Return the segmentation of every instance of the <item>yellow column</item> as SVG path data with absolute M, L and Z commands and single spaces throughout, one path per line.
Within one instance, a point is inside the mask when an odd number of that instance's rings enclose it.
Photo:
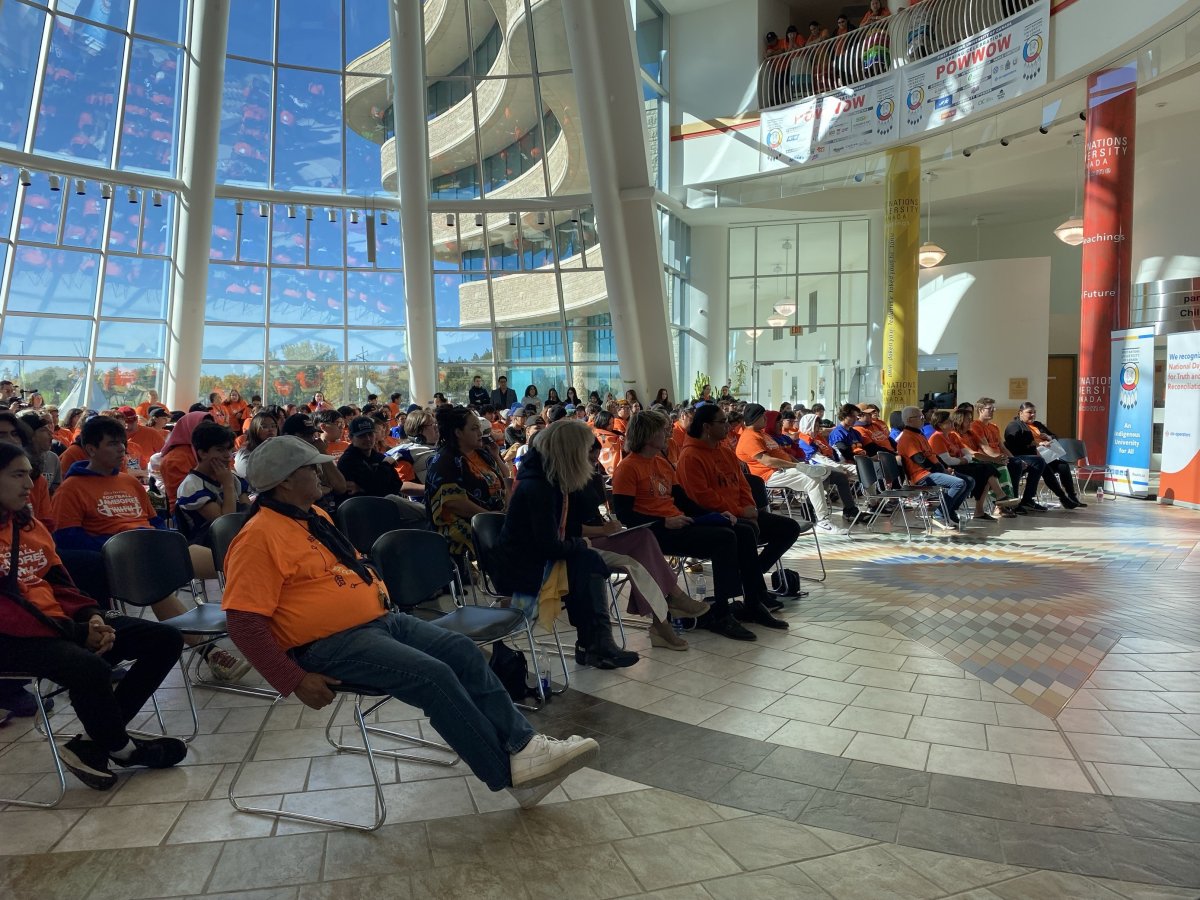
M 882 402 L 885 421 L 890 412 L 917 403 L 917 357 L 918 253 L 920 242 L 920 151 L 914 147 L 901 147 L 889 151 L 884 213 L 885 317 L 883 328 Z

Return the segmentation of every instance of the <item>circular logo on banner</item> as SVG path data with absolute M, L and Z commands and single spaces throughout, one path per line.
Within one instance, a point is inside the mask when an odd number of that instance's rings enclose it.
M 1037 34 L 1028 39 L 1023 46 L 1023 58 L 1026 63 L 1030 63 L 1035 61 L 1040 56 L 1043 49 L 1043 39 L 1041 35 Z
M 894 101 L 890 98 L 885 98 L 878 103 L 876 109 L 877 119 L 881 121 L 887 121 L 892 117 L 894 110 Z
M 921 108 L 925 96 L 924 89 L 919 86 L 909 91 L 907 98 L 907 105 L 909 110 L 915 111 Z
M 782 129 L 776 128 L 772 128 L 767 133 L 766 138 L 767 146 L 771 149 L 777 149 L 783 144 L 783 133 Z
M 1119 382 L 1121 390 L 1119 397 L 1119 402 L 1122 407 L 1131 408 L 1137 404 L 1137 389 L 1140 379 L 1140 373 L 1138 365 L 1133 362 L 1127 362 L 1122 365 L 1119 375 Z

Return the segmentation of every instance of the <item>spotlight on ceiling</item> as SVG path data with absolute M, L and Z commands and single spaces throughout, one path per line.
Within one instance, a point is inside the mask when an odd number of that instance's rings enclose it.
M 234 206 L 236 216 L 241 217 L 244 212 L 244 204 L 242 200 L 236 200 Z
M 312 221 L 313 217 L 313 208 L 310 206 L 305 206 L 305 217 L 307 221 Z
M 127 189 L 127 197 L 128 203 L 136 205 L 139 201 L 138 191 L 134 188 L 131 187 Z
M 359 210 L 350 210 L 350 225 L 359 225 Z
M 475 216 L 475 226 L 478 228 L 482 228 L 484 225 L 484 215 L 478 212 Z
M 453 213 L 448 213 L 445 220 L 446 227 L 454 227 L 455 223 L 455 217 Z
M 514 212 L 510 212 L 508 217 L 508 221 L 510 226 L 516 226 L 518 221 L 518 214 Z
M 86 195 L 87 185 L 85 180 L 81 179 L 75 179 L 75 193 L 80 196 Z
M 48 182 L 49 190 L 53 192 L 57 192 L 61 190 L 61 179 L 59 175 L 48 175 Z
M 542 226 L 546 225 L 546 213 L 543 211 L 537 214 L 537 225 Z
M 287 218 L 292 219 L 296 218 L 296 206 L 290 203 L 287 207 Z
M 379 219 L 379 223 L 381 226 L 385 226 L 389 224 L 389 217 L 388 212 L 385 210 L 380 212 Z
M 265 218 L 269 217 L 270 213 L 270 205 L 265 202 L 260 202 L 258 205 L 258 213 L 260 217 Z
M 152 194 L 152 203 L 154 207 L 162 208 L 163 202 L 163 194 L 159 191 L 154 191 Z M 239 209 L 237 214 L 241 215 L 241 210 Z
M 327 218 L 330 223 L 337 223 L 337 211 L 331 208 L 327 210 Z
M 19 178 L 20 184 L 24 187 L 30 187 L 32 182 L 31 174 L 28 169 L 21 168 L 19 172 Z
M 109 184 L 101 184 L 101 199 L 107 201 L 112 199 L 113 195 L 113 187 Z

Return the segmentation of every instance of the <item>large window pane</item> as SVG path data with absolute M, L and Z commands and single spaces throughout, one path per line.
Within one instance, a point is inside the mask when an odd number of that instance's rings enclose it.
M 166 319 L 171 273 L 168 261 L 158 259 L 113 256 L 106 261 L 101 312 L 102 316 L 135 318 Z M 101 337 L 103 341 L 104 332 L 102 328 Z M 102 355 L 115 355 L 110 352 Z
M 406 361 L 405 342 L 405 332 L 401 329 L 393 330 L 352 330 L 347 332 L 347 341 L 350 359 L 365 362 L 389 362 L 399 364 Z
M 23 189 L 23 197 L 18 238 L 21 240 L 53 243 L 57 242 L 63 205 L 63 191 L 56 192 L 50 191 L 47 178 L 39 173 L 29 186 Z
M 0 378 L 11 380 L 28 390 L 37 389 L 48 405 L 62 404 L 73 391 L 82 398 L 82 390 L 77 391 L 86 376 L 86 361 L 76 359 L 55 361 L 45 360 L 20 360 L 0 360 Z M 62 409 L 64 417 L 67 409 Z
M 480 331 L 438 331 L 437 336 L 438 388 L 455 402 L 465 403 L 473 377 L 478 374 L 488 381 L 493 358 L 492 336 L 490 332 Z M 427 402 L 433 398 L 414 398 L 414 402 Z
M 175 195 L 171 194 L 158 195 L 154 192 L 147 191 L 142 194 L 142 213 L 143 217 L 141 245 L 141 253 L 160 255 L 168 255 L 173 244 L 173 231 L 175 204 Z
M 270 61 L 274 54 L 274 29 L 275 23 L 274 0 L 237 0 L 237 18 L 232 20 L 228 31 L 227 50 L 230 55 L 250 57 L 257 60 Z M 259 23 L 255 28 L 236 27 L 238 21 Z
M 187 16 L 187 0 L 143 0 L 136 5 L 134 29 L 137 34 L 149 36 L 176 43 L 182 43 L 185 35 Z M 243 0 L 238 5 L 239 15 L 246 15 L 248 3 Z M 262 23 L 258 30 L 263 31 L 268 19 L 253 20 Z M 230 28 L 231 40 L 232 34 L 237 28 Z
M 341 35 L 341 10 L 338 2 L 313 2 L 309 0 L 278 0 L 278 62 L 282 64 L 299 65 L 338 69 L 342 68 Z M 385 40 L 387 35 L 386 25 L 378 40 Z
M 53 76 L 49 72 L 44 82 L 35 135 L 35 149 L 40 153 L 103 163 L 109 162 L 116 126 L 116 112 L 120 86 L 120 74 L 125 38 L 119 34 L 71 19 L 58 18 L 50 42 L 49 59 L 55 62 Z
M 343 220 L 335 211 L 333 221 L 330 220 L 330 211 L 322 209 L 314 211 L 314 218 L 309 222 L 308 265 L 340 268 L 343 264 Z
M 338 333 L 331 334 L 329 330 L 293 328 L 271 328 L 269 335 L 268 351 L 271 359 L 314 361 L 340 361 L 343 356 L 342 335 Z
M 268 187 L 269 156 L 272 134 L 272 68 L 268 66 L 229 58 L 226 63 L 221 119 L 217 176 L 221 182 Z M 231 29 L 231 33 L 249 29 Z
M 325 270 L 274 268 L 272 272 L 270 318 L 271 324 L 313 324 L 317 323 L 342 324 L 344 291 L 341 272 Z
M 6 310 L 73 315 L 93 315 L 100 257 L 96 254 L 50 248 L 18 247 L 15 254 L 15 261 Z M 85 349 L 82 355 L 86 357 L 89 350 Z
M 122 405 L 134 405 L 147 399 L 149 390 L 161 390 L 161 366 L 157 364 L 98 362 L 94 368 L 91 391 L 87 405 L 99 409 Z
M 16 201 L 17 169 L 0 163 L 0 234 L 8 236 Z
M 122 127 L 120 168 L 173 175 L 175 169 L 175 152 L 179 128 L 182 78 L 182 51 L 174 47 L 138 40 L 133 43 Z
M 63 190 L 67 195 L 67 209 L 63 240 L 65 245 L 97 249 L 101 247 L 104 234 L 104 218 L 105 206 L 98 196 L 98 190 L 91 194 L 79 195 L 72 191 Z
M 67 355 L 86 360 L 90 355 L 92 331 L 92 321 L 88 319 L 48 318 L 33 316 L 14 315 L 10 313 L 5 315 L 0 329 L 0 356 L 13 356 L 18 357 L 37 356 L 56 357 Z
M 388 363 L 358 363 L 352 362 L 347 367 L 349 400 L 362 404 L 369 393 L 374 393 L 385 399 L 395 392 L 401 393 L 400 404 L 404 408 L 410 401 L 408 365 Z
M 796 272 L 828 272 L 837 271 L 840 259 L 839 252 L 839 232 L 838 223 L 803 224 L 798 226 L 799 238 L 792 255 L 797 259 Z
M 386 39 L 389 32 L 387 0 L 345 0 L 345 60 L 347 64 L 368 51 L 373 49 Z
M 96 356 L 123 359 L 163 359 L 165 346 L 165 325 L 161 323 L 152 323 L 109 321 L 101 320 L 97 343 Z
M 222 322 L 241 322 L 261 324 L 265 321 L 265 299 L 267 271 L 264 267 L 223 265 L 214 263 L 209 265 L 209 278 L 207 292 L 206 317 L 209 321 Z
M 503 331 L 499 333 L 500 344 L 499 353 L 501 360 L 514 364 L 520 362 L 549 362 L 558 363 L 565 362 L 562 331 L 558 328 L 542 330 L 525 330 Z
M 10 2 L 0 5 L 0 32 L 3 48 L 0 54 L 0 108 L 9 112 L 0 123 L 0 145 L 21 149 L 24 142 L 26 127 L 31 118 L 30 112 L 38 59 L 45 25 L 46 13 L 20 3 Z M 46 72 L 46 79 L 51 80 L 58 77 L 72 77 L 71 64 L 56 59 Z
M 403 325 L 405 321 L 405 314 L 403 277 L 400 273 L 382 272 L 363 272 L 351 270 L 347 272 L 347 300 L 348 324 L 372 326 Z
M 854 270 L 867 270 L 869 266 L 869 233 L 867 220 L 854 220 L 842 222 L 841 267 L 843 271 Z
M 519 398 L 523 397 L 528 385 L 536 386 L 540 398 L 544 399 L 552 386 L 561 397 L 565 396 L 567 384 L 567 371 L 565 366 L 545 365 L 525 363 L 501 367 L 501 372 L 507 371 L 510 387 L 514 388 Z M 586 392 L 577 383 L 576 388 L 586 397 Z
M 265 330 L 261 328 L 234 327 L 207 325 L 204 330 L 204 340 L 202 354 L 204 359 L 219 360 L 261 360 L 264 356 L 264 338 Z
M 249 400 L 253 395 L 262 395 L 263 366 L 258 364 L 215 364 L 206 362 L 201 368 L 200 387 L 200 396 L 206 396 L 214 391 L 227 395 L 232 390 L 237 389 L 244 399 Z
M 266 376 L 266 403 L 306 403 L 313 400 L 315 393 L 320 392 L 331 402 L 338 404 L 345 402 L 345 366 L 318 359 L 310 362 L 277 363 L 272 361 L 268 366 Z
M 277 71 L 278 84 L 276 97 L 278 126 L 275 136 L 275 163 L 274 184 L 275 188 L 337 189 L 342 186 L 342 144 L 343 122 L 341 105 L 342 89 L 342 76 L 280 67 Z
M 594 391 L 599 392 L 602 401 L 609 392 L 620 397 L 623 393 L 619 364 L 608 365 L 587 365 L 574 367 L 574 385 L 580 397 L 586 402 L 590 393 Z

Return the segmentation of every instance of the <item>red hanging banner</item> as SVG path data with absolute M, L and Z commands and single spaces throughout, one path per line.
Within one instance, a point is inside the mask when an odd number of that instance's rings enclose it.
M 1111 331 L 1128 328 L 1131 290 L 1131 235 L 1133 214 L 1134 144 L 1136 121 L 1136 67 L 1128 66 L 1094 73 L 1089 76 L 1085 152 L 1084 241 L 1082 251 L 1082 286 L 1079 369 L 1078 436 L 1085 442 L 1090 464 L 1104 464 L 1108 440 L 1111 367 Z

